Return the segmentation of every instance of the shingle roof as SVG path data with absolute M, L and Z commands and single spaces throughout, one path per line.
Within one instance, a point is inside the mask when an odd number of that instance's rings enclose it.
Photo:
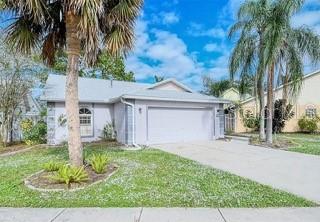
M 180 101 L 219 103 L 224 101 L 212 96 L 209 96 L 194 92 L 185 92 L 164 90 L 150 89 L 154 84 L 139 83 L 135 82 L 115 81 L 90 78 L 79 78 L 79 102 L 91 102 L 112 103 L 118 101 L 121 97 L 125 98 L 129 98 L 153 100 Z M 65 101 L 65 85 L 66 77 L 62 75 L 56 75 L 50 74 L 47 81 L 43 95 L 41 96 L 41 100 L 48 101 Z
M 153 84 L 148 84 L 132 82 L 118 81 L 112 80 L 114 81 L 109 80 L 90 78 L 79 78 L 78 84 L 79 90 L 79 102 L 108 102 L 110 99 L 121 96 L 123 94 L 142 89 L 150 86 Z M 50 74 L 48 77 L 43 95 L 42 94 L 41 100 L 50 101 L 65 101 L 65 88 L 66 76 L 62 75 L 56 75 Z

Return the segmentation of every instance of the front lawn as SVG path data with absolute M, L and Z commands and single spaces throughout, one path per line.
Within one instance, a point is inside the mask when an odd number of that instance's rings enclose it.
M 24 178 L 42 169 L 42 165 L 49 160 L 67 160 L 67 152 L 66 148 L 37 148 L 27 152 L 8 157 L 0 157 L 0 206 L 5 207 L 138 207 L 142 206 L 149 207 L 294 207 L 315 206 L 312 202 L 285 192 L 280 191 L 234 175 L 207 167 L 186 159 L 157 150 L 152 149 L 137 151 L 124 151 L 117 149 L 107 149 L 96 144 L 94 147 L 85 150 L 87 155 L 97 151 L 106 153 L 116 162 L 120 165 L 119 171 L 106 181 L 76 192 L 40 192 L 28 189 L 23 183 Z
M 278 138 L 283 139 L 288 139 L 294 144 L 287 148 L 287 150 L 297 152 L 303 153 L 316 155 L 320 155 L 320 135 L 318 134 L 312 134 L 292 133 L 284 133 L 279 135 L 278 134 Z

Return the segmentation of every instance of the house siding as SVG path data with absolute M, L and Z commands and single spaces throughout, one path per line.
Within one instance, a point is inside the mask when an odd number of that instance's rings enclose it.
M 320 84 L 320 72 L 313 75 L 305 78 L 304 78 L 300 94 L 295 98 L 289 98 L 289 102 L 293 105 L 292 111 L 294 112 L 294 117 L 287 121 L 283 132 L 296 132 L 300 131 L 298 124 L 299 119 L 303 117 L 306 113 L 306 107 L 312 107 L 316 108 L 318 116 L 320 112 L 320 96 L 317 92 Z M 237 110 L 235 124 L 235 132 L 240 133 L 253 131 L 250 129 L 245 127 L 241 118 L 239 110 Z M 240 104 L 244 114 L 248 109 L 254 114 L 258 113 L 258 107 L 255 99 Z M 283 88 L 279 88 L 274 91 L 274 100 L 282 99 Z M 265 97 L 265 105 L 267 101 L 266 94 Z
M 114 125 L 116 134 L 116 138 L 118 142 L 125 144 L 126 142 L 126 127 L 125 106 L 123 103 L 119 102 L 115 104 L 114 105 Z
M 103 135 L 103 129 L 106 124 L 112 122 L 114 118 L 114 108 L 112 104 L 87 103 L 80 103 L 79 106 L 82 107 L 86 107 L 90 109 L 92 113 L 93 128 L 93 132 L 92 136 L 82 137 L 81 140 L 83 142 L 89 142 L 93 141 L 100 140 Z M 61 125 L 59 122 L 59 118 L 66 115 L 65 103 L 61 102 L 57 102 L 48 104 L 48 115 L 47 119 L 48 123 L 48 144 L 60 144 L 66 142 L 68 138 L 67 124 Z

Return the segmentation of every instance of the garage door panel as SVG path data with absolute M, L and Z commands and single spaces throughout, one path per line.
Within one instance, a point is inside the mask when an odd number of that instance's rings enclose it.
M 148 119 L 147 134 L 149 143 L 155 143 L 178 142 L 192 141 L 199 140 L 212 140 L 213 122 L 213 114 L 212 109 L 206 108 L 172 108 L 148 107 Z

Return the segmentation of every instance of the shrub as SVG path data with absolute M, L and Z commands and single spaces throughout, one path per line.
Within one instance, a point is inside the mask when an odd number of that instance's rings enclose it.
M 105 169 L 108 161 L 108 157 L 106 155 L 102 154 L 95 154 L 89 159 L 90 165 L 91 165 L 93 170 L 98 174 L 101 174 L 105 172 Z
M 103 138 L 107 140 L 115 140 L 116 136 L 116 135 L 113 124 L 112 123 L 108 123 L 104 126 L 103 131 Z
M 74 167 L 66 164 L 62 166 L 61 166 L 55 175 L 49 177 L 52 179 L 58 182 L 59 183 L 65 183 L 68 187 L 68 189 L 71 185 L 71 183 L 79 183 L 84 182 L 88 180 L 88 175 L 86 171 L 85 171 L 83 167 Z
M 318 130 L 318 123 L 320 120 L 320 118 L 318 117 L 310 118 L 306 116 L 303 116 L 298 122 L 299 127 L 303 132 L 314 133 Z
M 248 128 L 255 130 L 255 131 L 259 129 L 259 117 L 256 117 L 251 110 L 245 110 L 247 111 L 243 114 L 242 115 L 242 120 L 245 127 Z
M 63 163 L 52 161 L 50 161 L 48 162 L 43 165 L 43 169 L 48 172 L 58 171 L 60 168 L 61 167 L 63 166 Z
M 46 143 L 47 127 L 46 123 L 45 122 L 41 120 L 34 124 L 31 119 L 26 119 L 21 122 L 21 126 L 23 134 L 24 142 L 28 145 L 32 145 Z
M 292 108 L 293 107 L 291 104 L 285 105 L 282 99 L 278 99 L 280 100 L 276 100 L 274 104 L 273 125 L 273 131 L 274 133 L 278 133 L 282 132 L 282 131 L 285 126 L 286 121 L 291 119 L 294 115 L 294 111 L 293 113 Z

